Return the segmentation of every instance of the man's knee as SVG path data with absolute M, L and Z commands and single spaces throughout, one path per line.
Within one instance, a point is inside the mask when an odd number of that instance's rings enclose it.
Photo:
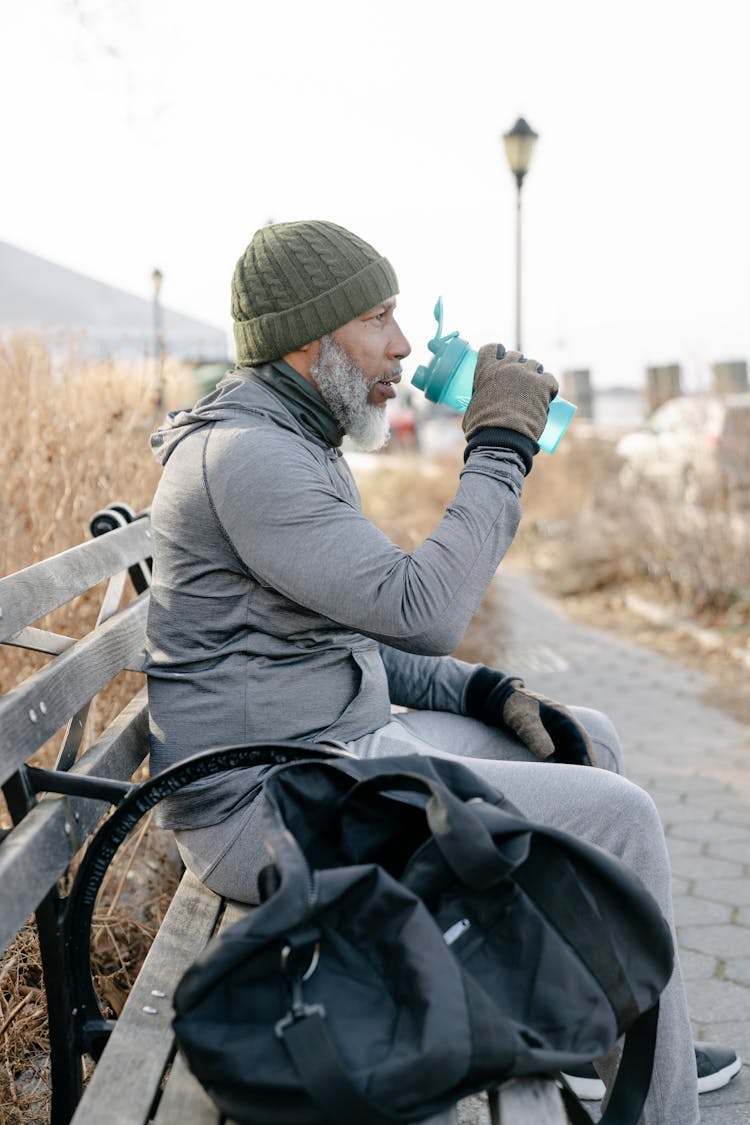
M 624 774 L 624 762 L 621 744 L 615 728 L 608 716 L 598 710 L 574 706 L 569 708 L 571 712 L 585 728 L 593 742 L 599 768 L 619 774 Z

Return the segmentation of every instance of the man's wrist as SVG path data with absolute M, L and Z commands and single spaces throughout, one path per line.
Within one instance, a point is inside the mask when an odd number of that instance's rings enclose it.
M 509 676 L 481 664 L 471 677 L 467 685 L 465 699 L 466 714 L 490 725 L 499 725 L 502 720 L 502 711 L 508 697 L 520 687 L 523 687 L 523 682 L 517 677 Z
M 517 454 L 525 465 L 525 476 L 531 471 L 534 456 L 539 452 L 539 446 L 536 441 L 514 430 L 502 427 L 487 427 L 475 432 L 467 442 L 463 460 L 466 462 L 472 451 L 477 448 L 482 447 L 505 448 Z

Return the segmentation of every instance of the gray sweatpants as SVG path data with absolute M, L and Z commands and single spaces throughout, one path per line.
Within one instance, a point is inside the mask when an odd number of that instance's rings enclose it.
M 659 815 L 649 795 L 622 776 L 622 753 L 615 730 L 604 714 L 583 708 L 571 708 L 592 736 L 600 769 L 538 762 L 514 737 L 466 717 L 443 712 L 410 711 L 394 715 L 390 724 L 345 746 L 364 759 L 412 752 L 467 759 L 466 764 L 507 796 L 528 817 L 601 846 L 631 867 L 656 899 L 674 934 L 669 860 Z M 692 1034 L 679 961 L 661 998 L 654 1071 L 641 1125 L 696 1125 L 699 1120 L 696 1069 Z M 187 866 L 217 893 L 245 901 L 257 901 L 256 873 L 269 859 L 262 846 L 259 801 L 237 811 L 220 824 L 176 833 L 179 849 Z M 596 1066 L 608 1086 L 615 1074 L 620 1050 L 616 1048 Z

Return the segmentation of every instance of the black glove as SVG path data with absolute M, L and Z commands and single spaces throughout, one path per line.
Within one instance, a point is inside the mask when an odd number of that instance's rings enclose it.
M 596 759 L 590 737 L 578 720 L 561 704 L 528 690 L 521 678 L 508 676 L 481 665 L 470 679 L 467 690 L 466 705 L 467 713 L 491 726 L 507 729 L 516 735 L 537 758 L 570 764 L 595 765 Z
M 508 352 L 502 344 L 488 344 L 479 349 L 472 395 L 462 423 L 467 440 L 467 453 L 479 445 L 512 448 L 523 458 L 528 473 L 534 455 L 538 452 L 538 439 L 546 424 L 549 404 L 558 392 L 558 383 L 538 362 L 515 351 Z

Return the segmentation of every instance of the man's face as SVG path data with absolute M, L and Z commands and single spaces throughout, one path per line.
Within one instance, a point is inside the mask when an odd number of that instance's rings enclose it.
M 395 319 L 395 298 L 390 298 L 321 339 L 319 353 L 310 371 L 314 384 L 341 426 L 362 449 L 372 450 L 380 448 L 388 441 L 389 431 L 385 408 L 387 401 L 396 397 L 395 385 L 400 381 L 402 360 L 412 350 Z

